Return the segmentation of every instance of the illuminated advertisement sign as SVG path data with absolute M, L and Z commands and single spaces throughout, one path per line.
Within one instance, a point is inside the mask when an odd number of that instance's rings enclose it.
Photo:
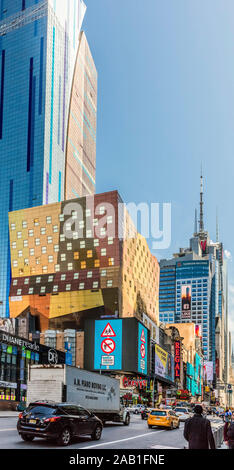
M 138 323 L 138 370 L 140 373 L 147 374 L 147 370 L 148 364 L 147 365 L 148 348 L 147 350 L 148 342 L 148 330 L 140 323 Z
M 174 381 L 174 361 L 173 356 L 157 344 L 155 346 L 155 374 L 163 378 L 165 378 L 169 380 Z
M 122 320 L 113 320 L 99 320 L 95 321 L 95 339 L 94 362 L 94 369 L 106 370 L 107 369 L 121 370 L 122 366 Z
M 207 382 L 212 382 L 213 380 L 213 362 L 211 361 L 204 361 L 204 380 Z
M 182 304 L 181 315 L 181 319 L 191 319 L 191 286 L 189 285 L 184 285 L 182 286 L 181 295 Z
M 174 367 L 175 379 L 180 379 L 180 367 L 181 361 L 180 357 L 181 347 L 180 341 L 175 341 L 174 346 Z

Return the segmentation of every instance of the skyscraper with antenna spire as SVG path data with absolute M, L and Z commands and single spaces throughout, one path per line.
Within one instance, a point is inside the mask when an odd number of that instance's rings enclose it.
M 214 379 L 213 385 L 227 383 L 229 371 L 228 356 L 228 299 L 227 288 L 228 282 L 226 261 L 223 257 L 223 245 L 219 240 L 218 219 L 216 214 L 216 243 L 210 239 L 209 232 L 205 230 L 204 219 L 204 180 L 201 168 L 200 181 L 200 207 L 199 222 L 197 218 L 197 208 L 195 213 L 194 233 L 187 248 L 180 248 L 179 252 L 174 254 L 172 259 L 160 261 L 159 317 L 162 323 L 194 323 L 201 328 L 202 340 L 204 355 L 204 360 L 213 363 Z M 191 299 L 191 306 L 188 312 L 183 312 L 182 301 L 182 294 L 185 289 L 190 291 Z

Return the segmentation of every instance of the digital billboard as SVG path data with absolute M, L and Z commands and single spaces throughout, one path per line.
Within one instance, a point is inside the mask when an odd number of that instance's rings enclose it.
M 147 346 L 148 342 L 148 330 L 140 323 L 138 323 L 138 372 L 139 372 L 143 374 L 147 374 L 147 369 L 148 365 L 147 362 L 148 350 Z
M 117 319 L 113 320 L 109 319 L 110 320 L 99 320 L 95 321 L 95 339 L 94 362 L 94 368 L 102 370 L 110 369 L 121 370 L 122 366 L 122 320 Z
M 204 361 L 204 380 L 207 382 L 212 382 L 213 380 L 213 362 L 211 361 Z
M 161 377 L 169 380 L 174 381 L 174 360 L 172 355 L 157 344 L 155 346 L 155 374 Z
M 191 319 L 191 285 L 182 285 L 181 292 L 181 305 L 182 303 L 181 312 L 181 319 Z

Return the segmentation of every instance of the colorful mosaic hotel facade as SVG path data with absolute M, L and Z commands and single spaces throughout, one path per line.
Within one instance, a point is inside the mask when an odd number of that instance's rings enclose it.
M 0 206 L 1 227 L 0 236 L 0 317 L 9 316 L 8 296 L 11 278 L 8 224 L 8 211 L 57 202 L 95 193 L 96 151 L 97 71 L 85 35 L 81 30 L 86 8 L 83 0 L 5 0 L 1 3 L 0 14 L 0 145 L 1 167 L 0 184 L 2 191 Z
M 29 313 L 37 317 L 40 330 L 44 331 L 48 329 L 82 328 L 85 317 L 98 318 L 107 316 L 143 318 L 143 313 L 148 315 L 153 321 L 158 322 L 158 305 L 159 265 L 157 259 L 151 254 L 146 241 L 136 230 L 128 213 L 117 191 L 84 197 L 74 200 L 9 213 L 12 280 L 9 299 L 11 318 L 17 318 Z

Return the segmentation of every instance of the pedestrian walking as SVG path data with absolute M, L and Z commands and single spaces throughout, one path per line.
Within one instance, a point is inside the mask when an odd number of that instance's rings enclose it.
M 184 438 L 188 441 L 189 445 L 189 449 L 215 449 L 215 442 L 211 427 L 210 421 L 202 416 L 203 410 L 202 405 L 196 405 L 194 409 L 194 415 L 192 418 L 188 418 L 185 422 L 184 431 Z
M 224 440 L 229 449 L 234 449 L 234 423 L 232 420 L 232 416 L 227 419 L 226 420 L 224 427 Z

